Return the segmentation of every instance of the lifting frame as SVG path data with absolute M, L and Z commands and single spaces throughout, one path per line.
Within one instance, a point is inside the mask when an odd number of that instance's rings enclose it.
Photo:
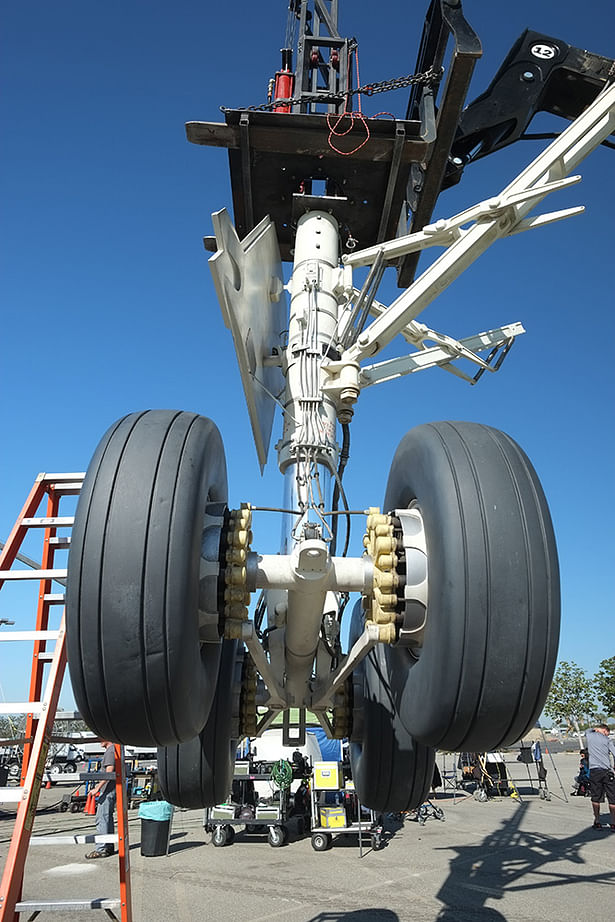
M 7 580 L 40 580 L 36 627 L 34 631 L 0 632 L 0 641 L 34 641 L 29 702 L 0 704 L 0 713 L 23 713 L 27 715 L 20 784 L 16 787 L 0 787 L 0 802 L 18 802 L 16 820 L 0 886 L 0 922 L 18 922 L 20 913 L 29 912 L 32 920 L 43 910 L 76 910 L 103 909 L 111 919 L 119 919 L 112 910 L 119 909 L 121 922 L 131 922 L 132 918 L 125 775 L 123 746 L 115 745 L 115 775 L 118 833 L 113 836 L 78 835 L 68 836 L 35 836 L 31 835 L 66 664 L 65 624 L 63 615 L 58 630 L 49 630 L 50 606 L 63 603 L 64 595 L 51 592 L 53 580 L 65 585 L 67 569 L 54 569 L 55 550 L 69 548 L 70 538 L 56 535 L 58 528 L 66 529 L 74 523 L 72 517 L 58 515 L 61 497 L 79 494 L 84 474 L 43 474 L 39 475 L 0 555 L 0 589 Z M 47 900 L 22 900 L 24 869 L 29 843 L 57 845 L 98 843 L 102 841 L 116 843 L 119 861 L 120 897 L 53 901 Z M 44 540 L 41 566 L 20 555 L 19 550 L 30 528 L 44 528 Z M 79 776 L 80 780 L 114 777 L 106 774 L 88 772 Z M 17 558 L 30 564 L 34 569 L 10 569 Z M 47 499 L 46 516 L 36 515 L 46 495 Z M 47 649 L 47 640 L 56 641 L 54 652 Z M 50 669 L 44 686 L 44 666 L 50 663 Z

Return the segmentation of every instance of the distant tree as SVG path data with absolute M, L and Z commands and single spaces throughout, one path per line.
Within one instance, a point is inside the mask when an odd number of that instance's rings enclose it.
M 565 721 L 570 730 L 575 730 L 581 741 L 580 723 L 585 724 L 594 718 L 596 713 L 593 682 L 588 677 L 583 669 L 573 662 L 562 661 L 558 666 L 546 701 L 544 710 L 547 715 L 558 722 Z
M 615 655 L 602 661 L 599 665 L 599 669 L 594 678 L 594 685 L 598 699 L 604 707 L 609 715 L 615 716 Z
M 25 727 L 25 719 L 24 715 L 0 715 L 0 739 L 5 740 L 15 739 L 23 736 Z

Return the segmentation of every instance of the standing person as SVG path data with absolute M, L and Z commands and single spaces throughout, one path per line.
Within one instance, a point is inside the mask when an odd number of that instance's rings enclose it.
M 615 744 L 609 738 L 609 727 L 605 724 L 599 724 L 592 730 L 588 730 L 586 734 L 589 768 L 589 784 L 594 818 L 593 829 L 604 829 L 600 821 L 600 808 L 606 794 L 608 800 L 611 817 L 610 829 L 615 830 L 615 776 L 610 756 L 615 760 Z
M 93 789 L 94 795 L 98 797 L 96 809 L 96 835 L 112 835 L 114 831 L 113 813 L 116 801 L 115 780 L 100 780 Z M 101 772 L 114 772 L 115 766 L 115 754 L 113 742 L 108 741 L 101 741 L 104 751 L 101 766 Z M 85 855 L 87 859 L 101 858 L 113 855 L 114 851 L 113 843 L 99 843 L 96 849 Z

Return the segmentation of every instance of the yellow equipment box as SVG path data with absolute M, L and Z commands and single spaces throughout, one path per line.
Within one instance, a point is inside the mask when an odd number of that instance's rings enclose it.
M 315 790 L 338 790 L 343 787 L 343 782 L 342 763 L 338 762 L 330 762 L 318 761 L 314 763 L 314 781 L 313 786 Z
M 343 807 L 338 806 L 336 807 L 321 807 L 319 811 L 320 815 L 320 823 L 322 827 L 333 828 L 342 828 L 346 826 L 346 814 Z

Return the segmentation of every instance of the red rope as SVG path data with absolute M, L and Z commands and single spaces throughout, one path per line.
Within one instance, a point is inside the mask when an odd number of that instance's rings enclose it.
M 329 130 L 328 143 L 332 150 L 343 156 L 349 156 L 355 153 L 359 150 L 366 144 L 370 137 L 370 130 L 365 116 L 360 112 L 350 112 L 346 111 L 337 117 L 337 120 L 333 125 L 331 115 L 327 113 L 327 123 Z M 331 140 L 335 137 L 342 137 L 350 133 L 354 127 L 356 121 L 360 122 L 365 129 L 366 135 L 362 142 L 351 150 L 347 151 L 340 150 Z M 347 116 L 350 120 L 349 127 L 343 131 L 338 130 L 341 123 Z
M 343 156 L 349 156 L 355 153 L 363 147 L 368 141 L 370 137 L 370 130 L 365 116 L 363 115 L 361 105 L 361 95 L 358 93 L 358 111 L 350 111 L 348 107 L 351 94 L 347 94 L 345 102 L 344 112 L 336 118 L 338 119 L 332 124 L 331 114 L 327 113 L 327 123 L 329 130 L 328 143 L 331 149 Z M 343 137 L 351 132 L 355 125 L 355 121 L 360 122 L 365 130 L 365 137 L 361 143 L 353 149 L 349 151 L 340 150 L 333 142 L 333 137 Z M 359 68 L 358 61 L 358 48 L 354 50 L 357 85 L 360 86 Z M 339 130 L 341 124 L 347 116 L 350 120 L 350 124 L 346 130 Z M 353 52 L 349 51 L 347 65 L 348 74 L 351 74 L 351 56 Z
M 355 47 L 354 51 L 355 59 L 356 76 L 357 82 L 357 87 L 361 87 L 359 71 L 358 51 L 358 47 Z M 357 94 L 358 102 L 358 110 L 360 114 L 362 110 L 361 97 L 361 93 Z

